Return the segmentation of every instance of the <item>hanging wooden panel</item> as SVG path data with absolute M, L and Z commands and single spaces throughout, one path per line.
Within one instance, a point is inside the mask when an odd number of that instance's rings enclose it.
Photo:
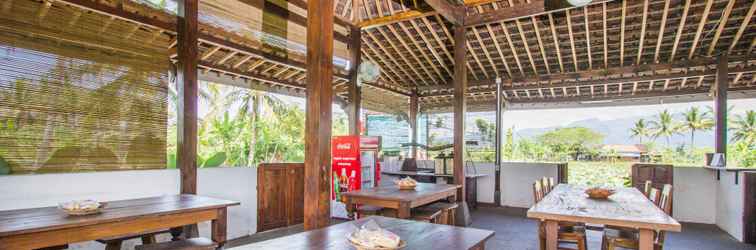
M 11 174 L 166 168 L 166 129 L 167 125 L 168 39 L 161 32 L 149 30 L 124 21 L 88 12 L 76 12 L 72 15 L 70 6 L 52 4 L 51 2 L 13 1 L 6 13 L 0 16 L 0 165 L 8 165 Z

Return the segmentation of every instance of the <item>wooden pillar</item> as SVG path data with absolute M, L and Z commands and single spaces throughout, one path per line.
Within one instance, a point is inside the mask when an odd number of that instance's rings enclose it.
M 715 108 L 715 152 L 724 154 L 726 160 L 727 138 L 727 92 L 729 84 L 727 55 L 723 55 L 719 57 L 717 65 L 715 84 L 716 91 L 715 102 L 714 104 Z
M 179 0 L 177 18 L 177 51 L 178 57 L 176 71 L 176 84 L 178 92 L 177 139 L 177 165 L 180 171 L 180 190 L 182 194 L 197 194 L 197 148 L 198 132 L 197 128 L 198 98 L 198 33 L 198 0 Z M 182 229 L 171 229 L 178 233 L 182 231 L 187 238 L 199 236 L 197 224 L 186 226 Z
M 453 155 L 454 153 L 453 165 L 454 183 L 463 186 L 458 193 L 458 200 L 465 201 L 465 181 L 464 164 L 465 140 L 464 136 L 465 126 L 466 104 L 465 98 L 467 87 L 466 52 L 466 29 L 462 26 L 454 26 L 454 69 L 453 84 L 454 88 L 453 103 L 453 115 L 454 119 L 453 136 Z
M 177 125 L 178 129 L 177 144 L 177 164 L 180 170 L 181 180 L 181 194 L 197 194 L 197 141 L 198 137 L 197 124 L 198 76 L 197 72 L 198 56 L 198 0 L 178 0 L 177 40 L 178 56 L 176 77 L 178 93 L 178 114 Z
M 417 91 L 413 91 L 410 97 L 409 116 L 409 124 L 411 131 L 411 144 L 412 142 L 410 158 L 417 159 L 417 150 L 418 128 L 418 112 L 419 108 Z
M 305 138 L 305 159 L 304 226 L 305 230 L 311 230 L 328 226 L 330 219 L 330 210 L 331 138 L 332 111 L 333 45 L 333 32 L 334 4 L 333 0 L 320 0 L 318 1 L 308 1 L 307 38 L 307 56 L 306 60 L 307 78 L 307 95 Z
M 454 27 L 454 72 L 453 81 L 454 91 L 453 102 L 454 120 L 453 143 L 453 167 L 454 183 L 461 186 L 457 194 L 457 200 L 461 201 L 459 210 L 458 208 L 455 225 L 459 226 L 466 226 L 470 224 L 470 217 L 465 195 L 466 193 L 465 162 L 465 139 L 464 135 L 465 129 L 466 103 L 467 78 L 466 63 L 466 29 L 462 26 L 458 25 Z
M 359 123 L 361 103 L 361 88 L 358 82 L 358 76 L 359 66 L 361 63 L 361 32 L 360 28 L 352 25 L 350 33 L 350 45 L 349 43 L 350 60 L 352 67 L 349 85 L 349 103 L 346 110 L 348 118 L 349 135 L 360 135 L 360 127 Z
M 497 77 L 496 82 L 496 99 L 495 136 L 496 134 L 495 143 L 495 175 L 494 202 L 496 206 L 501 206 L 501 183 L 502 143 L 502 119 L 503 107 L 502 84 L 502 79 Z

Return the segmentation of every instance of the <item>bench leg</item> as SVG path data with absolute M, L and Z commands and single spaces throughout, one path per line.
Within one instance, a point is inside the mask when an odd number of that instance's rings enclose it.
M 155 234 L 148 234 L 150 235 L 145 235 L 141 237 L 142 243 L 142 244 L 146 245 L 151 244 L 153 244 L 157 242 Z
M 115 242 L 111 242 L 107 243 L 105 250 L 121 250 L 122 242 L 123 241 L 113 241 Z

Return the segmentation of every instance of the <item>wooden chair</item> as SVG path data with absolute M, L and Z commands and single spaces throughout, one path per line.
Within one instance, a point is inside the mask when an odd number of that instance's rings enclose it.
M 543 176 L 541 180 L 541 184 L 543 188 L 544 195 L 549 193 L 551 190 L 551 185 L 549 185 L 549 181 L 547 177 Z
M 658 206 L 660 199 L 660 194 L 659 190 L 655 188 L 651 188 L 649 192 L 648 198 L 656 205 Z
M 650 190 L 652 187 L 652 182 L 650 180 L 646 180 L 644 185 L 644 189 L 643 194 L 648 197 L 650 192 Z
M 560 223 L 557 236 L 558 243 L 576 244 L 578 250 L 587 250 L 587 238 L 585 232 L 585 227 L 582 225 L 574 223 Z M 542 180 L 537 180 L 533 185 L 533 191 L 535 204 L 539 202 L 544 198 L 545 194 L 543 188 L 543 184 Z M 546 236 L 545 227 L 541 221 L 538 221 L 538 227 L 539 241 L 541 250 L 544 250 L 546 246 Z M 559 247 L 560 250 L 565 249 L 573 249 L 571 248 Z M 548 183 L 548 181 L 544 176 L 544 180 Z
M 555 180 L 553 177 L 549 177 L 548 180 L 549 190 L 553 190 L 555 186 L 556 185 Z
M 206 238 L 190 238 L 190 239 L 157 243 L 136 246 L 135 250 L 169 250 L 167 249 L 176 250 L 214 250 L 218 247 L 216 243 Z
M 143 244 L 153 244 L 157 242 L 156 235 L 166 233 L 170 233 L 170 230 L 158 230 L 156 231 L 152 231 L 141 233 L 132 234 L 113 237 L 98 239 L 97 241 L 106 245 L 106 250 L 120 250 L 123 242 L 129 240 L 134 239 L 141 238 Z
M 441 216 L 443 212 L 443 210 L 429 207 L 421 207 L 412 210 L 412 220 L 420 221 L 430 223 L 439 224 L 438 221 Z
M 604 230 L 604 235 L 602 238 L 602 250 L 614 250 L 618 247 L 629 249 L 639 249 L 639 234 L 637 230 L 629 229 L 612 229 Z M 668 184 L 665 184 L 660 194 L 658 189 L 650 188 L 649 193 L 649 199 L 662 209 L 665 213 L 670 214 L 672 205 L 672 185 Z M 656 231 L 654 241 L 654 249 L 659 250 L 663 249 L 666 232 L 664 231 Z
M 450 225 L 454 226 L 456 217 L 455 218 L 456 210 L 459 206 L 457 203 L 440 202 L 436 202 L 425 206 L 423 206 L 433 210 L 441 210 L 442 212 L 438 219 L 433 223 L 439 224 Z
M 356 212 L 359 218 L 368 217 L 366 216 L 382 215 L 383 209 L 384 208 L 376 206 L 368 205 L 361 205 L 357 208 Z

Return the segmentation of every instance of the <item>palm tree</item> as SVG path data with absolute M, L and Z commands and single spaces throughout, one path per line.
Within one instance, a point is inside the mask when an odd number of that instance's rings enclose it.
M 752 110 L 747 111 L 745 115 L 736 115 L 734 119 L 731 121 L 733 125 L 729 130 L 734 132 L 732 136 L 731 141 L 736 142 L 745 142 L 749 147 L 753 146 L 756 142 L 756 111 Z
M 665 137 L 667 147 L 669 146 L 671 137 L 672 136 L 679 133 L 680 127 L 674 120 L 672 114 L 668 110 L 664 110 L 656 116 L 658 120 L 648 122 L 651 126 L 653 133 L 652 133 L 654 138 Z
M 633 128 L 630 129 L 631 135 L 631 137 L 635 137 L 639 138 L 639 144 L 643 144 L 643 138 L 651 136 L 652 132 L 650 128 L 648 126 L 648 122 L 641 118 L 635 123 Z
M 697 107 L 691 107 L 690 109 L 683 113 L 684 118 L 685 118 L 682 125 L 682 129 L 686 131 L 690 131 L 691 140 L 690 142 L 691 150 L 693 149 L 694 145 L 695 132 L 701 130 L 710 130 L 714 126 L 714 122 L 709 116 L 709 112 L 703 112 Z

